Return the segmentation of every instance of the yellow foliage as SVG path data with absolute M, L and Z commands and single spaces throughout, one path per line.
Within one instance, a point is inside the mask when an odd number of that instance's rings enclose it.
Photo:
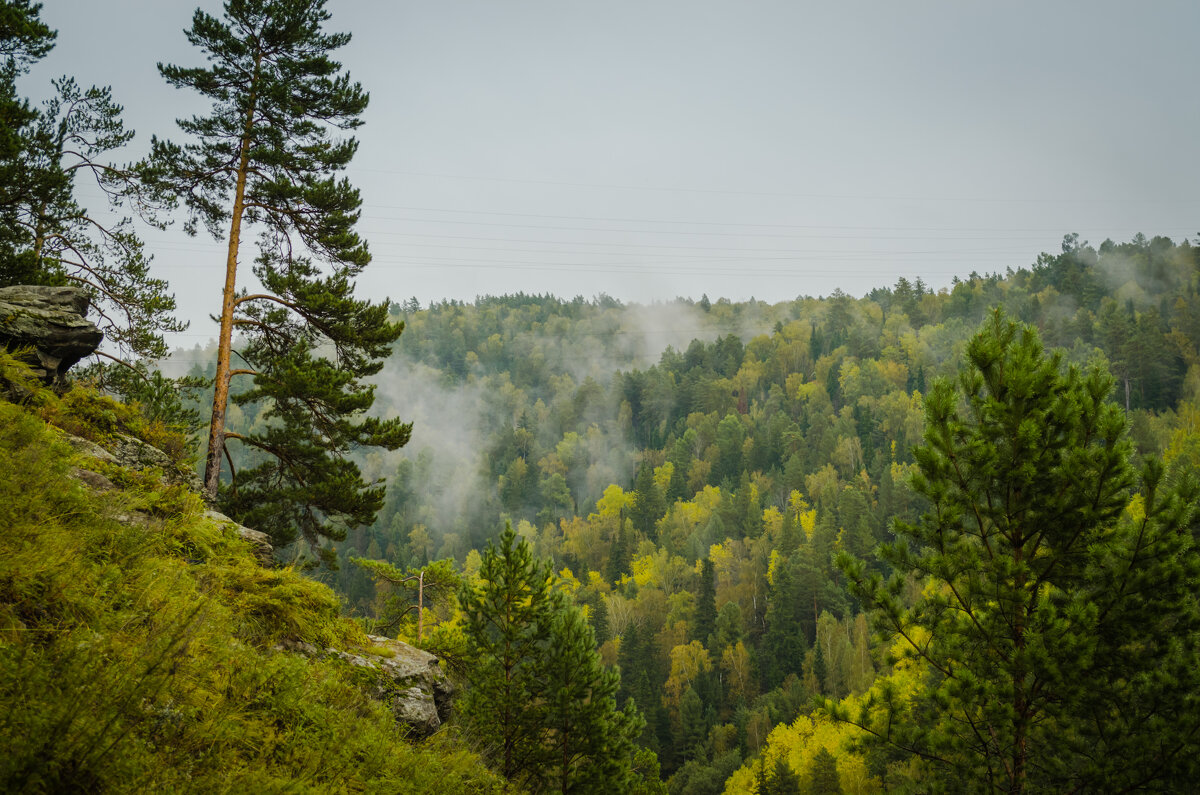
M 463 565 L 464 574 L 468 580 L 473 583 L 478 580 L 478 574 L 482 564 L 482 559 L 478 550 L 472 549 L 467 555 Z
M 767 578 L 769 585 L 774 586 L 775 582 L 774 578 L 778 566 L 783 559 L 777 549 L 772 549 L 770 555 L 767 573 Z
M 788 375 L 785 382 L 785 393 L 789 399 L 795 401 L 799 399 L 801 390 L 804 385 L 804 374 L 797 372 Z
M 889 384 L 897 389 L 905 389 L 908 377 L 908 369 L 906 365 L 899 361 L 889 360 L 879 360 L 877 364 L 879 372 L 883 379 Z
M 538 466 L 544 475 L 559 474 L 565 477 L 568 473 L 568 468 L 556 452 L 552 452 L 538 460 Z
M 1200 406 L 1191 402 L 1187 402 L 1180 405 L 1177 414 L 1176 427 L 1172 434 L 1163 454 L 1164 463 L 1169 466 L 1177 459 L 1190 450 L 1195 451 L 1200 445 Z
M 762 520 L 765 533 L 776 538 L 782 529 L 783 519 L 783 515 L 775 506 L 771 506 L 763 510 Z
M 634 494 L 625 492 L 619 485 L 611 484 L 604 491 L 602 496 L 597 502 L 598 518 L 617 518 L 627 509 L 632 507 Z M 593 514 L 588 516 L 590 521 L 597 515 Z
M 712 561 L 714 569 L 719 579 L 729 579 L 730 577 L 735 558 L 732 547 L 732 539 L 727 538 L 723 543 L 711 545 L 709 552 L 709 559 Z
M 762 754 L 763 763 L 769 768 L 781 759 L 803 780 L 817 753 L 823 749 L 835 756 L 842 791 L 848 795 L 863 795 L 882 791 L 882 782 L 870 775 L 865 759 L 852 748 L 853 742 L 861 730 L 819 714 L 812 717 L 802 715 L 791 724 L 780 724 L 771 731 Z M 730 795 L 757 795 L 755 772 L 758 763 L 756 759 L 747 763 L 732 775 L 726 783 L 725 794 Z
M 687 644 L 673 647 L 670 652 L 671 667 L 669 676 L 665 684 L 666 695 L 663 702 L 672 707 L 677 706 L 681 697 L 700 674 L 712 671 L 713 665 L 708 651 L 698 641 L 694 640 Z
M 1128 519 L 1135 524 L 1142 522 L 1145 518 L 1145 502 L 1142 494 L 1139 493 L 1134 495 L 1125 509 L 1125 514 Z
M 733 646 L 726 646 L 722 653 L 721 665 L 722 669 L 728 676 L 728 689 L 730 697 L 734 700 L 743 699 L 747 701 L 753 697 L 755 688 L 753 682 L 750 653 L 746 648 L 744 642 L 739 640 Z
M 810 509 L 797 515 L 798 525 L 805 533 L 808 540 L 811 541 L 814 533 L 817 514 L 816 509 Z
M 655 557 L 652 555 L 643 555 L 634 558 L 631 563 L 632 575 L 633 582 L 640 588 L 653 584 L 657 584 Z
M 664 493 L 668 488 L 675 469 L 673 462 L 667 461 L 662 465 L 653 469 L 653 481 Z
M 518 536 L 527 541 L 532 545 L 536 544 L 538 534 L 535 526 L 527 520 L 522 519 L 518 523 L 516 530 Z
M 565 567 L 558 573 L 559 585 L 565 593 L 574 594 L 583 585 L 574 574 L 569 567 Z
M 706 521 L 713 511 L 717 509 L 721 503 L 722 497 L 719 487 L 710 485 L 707 485 L 693 497 L 693 501 L 701 510 L 705 512 L 704 517 Z
M 863 795 L 882 791 L 882 782 L 870 775 L 865 759 L 855 742 L 863 736 L 863 730 L 851 724 L 836 721 L 822 710 L 807 716 L 800 716 L 792 724 L 780 724 L 771 731 L 761 753 L 761 760 L 769 768 L 781 759 L 803 780 L 820 750 L 826 750 L 835 757 L 842 791 L 848 795 Z M 870 690 L 876 697 L 886 685 L 902 701 L 910 700 L 920 686 L 922 666 L 920 661 L 904 654 L 909 642 L 899 637 L 893 645 L 893 652 L 900 657 L 888 677 L 877 679 Z M 725 793 L 736 795 L 757 795 L 756 772 L 759 759 L 749 761 L 726 781 Z M 836 711 L 857 716 L 868 696 L 852 694 L 840 702 Z M 884 719 L 882 706 L 867 719 L 871 721 Z M 910 637 L 919 644 L 925 640 L 924 634 L 916 633 Z

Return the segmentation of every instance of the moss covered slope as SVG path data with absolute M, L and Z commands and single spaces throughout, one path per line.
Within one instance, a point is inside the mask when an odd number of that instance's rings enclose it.
M 487 792 L 499 787 L 477 758 L 441 736 L 420 745 L 407 742 L 389 710 L 366 695 L 360 673 L 339 659 L 311 660 L 274 649 L 285 638 L 350 649 L 367 642 L 355 626 L 341 617 L 333 592 L 293 571 L 261 569 L 245 542 L 206 519 L 200 499 L 181 487 L 167 486 L 152 472 L 134 472 L 83 458 L 43 419 L 64 412 L 58 398 L 42 395 L 36 411 L 0 401 L 0 791 L 389 792 Z M 77 467 L 104 475 L 83 485 Z

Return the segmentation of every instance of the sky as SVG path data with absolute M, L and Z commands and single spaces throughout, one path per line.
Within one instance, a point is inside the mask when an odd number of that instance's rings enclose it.
M 701 297 L 779 301 L 840 290 L 859 296 L 904 277 L 942 288 L 954 278 L 1032 265 L 1040 252 L 1058 252 L 1067 232 L 1092 242 L 1129 240 L 1135 233 L 1193 239 L 1200 230 L 1200 159 L 1197 155 L 1200 3 L 1187 2 L 791 2 L 688 0 L 481 0 L 329 0 L 330 29 L 353 33 L 339 59 L 372 96 L 349 175 L 364 197 L 362 231 L 375 257 L 358 286 L 365 297 L 435 301 L 518 292 L 611 297 L 639 303 Z M 202 56 L 183 37 L 195 5 L 171 0 L 44 0 L 43 18 L 60 32 L 56 49 L 24 81 L 34 97 L 59 73 L 111 87 L 137 134 L 130 155 L 144 154 L 151 134 L 181 140 L 173 119 L 207 110 L 201 98 L 166 86 L 155 63 L 200 65 Z M 222 243 L 207 237 L 187 238 L 178 229 L 146 235 L 157 273 L 170 281 L 192 328 L 175 345 L 214 336 L 225 257 Z

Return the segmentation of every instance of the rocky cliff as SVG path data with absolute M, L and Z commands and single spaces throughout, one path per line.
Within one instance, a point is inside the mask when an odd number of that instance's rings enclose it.
M 365 634 L 359 624 L 343 616 L 335 593 L 292 567 L 263 565 L 263 551 L 247 529 L 213 513 L 148 447 L 131 408 L 77 386 L 62 394 L 36 384 L 27 368 L 0 349 L 0 394 L 6 382 L 34 391 L 19 403 L 0 402 L 0 628 L 0 710 L 5 752 L 0 755 L 0 792 L 418 792 L 503 792 L 504 784 L 450 731 L 431 742 L 412 742 L 437 730 L 448 715 L 450 688 L 434 657 L 397 641 Z

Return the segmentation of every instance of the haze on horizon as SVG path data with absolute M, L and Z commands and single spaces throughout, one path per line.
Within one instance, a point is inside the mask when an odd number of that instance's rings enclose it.
M 446 0 L 437 3 L 335 2 L 329 29 L 354 34 L 341 59 L 372 96 L 349 177 L 364 193 L 363 232 L 376 258 L 359 285 L 363 295 L 429 301 L 516 292 L 613 297 L 643 303 L 682 296 L 777 301 L 841 290 L 858 296 L 903 276 L 942 288 L 953 278 L 1031 265 L 1041 251 L 1058 251 L 1064 233 L 1093 242 L 1128 239 L 1138 232 L 1181 240 L 1196 234 L 1200 164 L 1193 151 L 1200 115 L 1191 83 L 1200 61 L 1192 41 L 1200 6 L 1189 2 L 1068 4 L 844 3 L 826 7 L 790 2 L 565 3 Z M 137 135 L 131 155 L 144 153 L 151 134 L 178 139 L 174 118 L 205 110 L 195 97 L 176 92 L 160 79 L 154 63 L 197 64 L 201 55 L 183 37 L 194 5 L 137 0 L 114 3 L 48 0 L 42 16 L 60 32 L 56 48 L 23 83 L 27 94 L 43 96 L 52 78 L 67 72 L 85 84 L 111 85 Z M 224 247 L 207 237 L 187 238 L 178 229 L 146 236 L 159 276 L 169 279 L 193 328 L 172 342 L 190 346 L 215 334 L 207 318 L 219 302 Z

